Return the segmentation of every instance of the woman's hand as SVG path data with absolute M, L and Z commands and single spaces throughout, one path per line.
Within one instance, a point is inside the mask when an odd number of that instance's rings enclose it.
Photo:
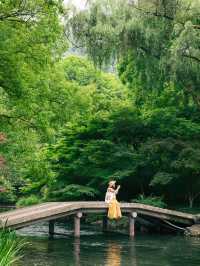
M 116 190 L 115 193 L 117 194 L 120 188 L 120 185 L 118 185 Z

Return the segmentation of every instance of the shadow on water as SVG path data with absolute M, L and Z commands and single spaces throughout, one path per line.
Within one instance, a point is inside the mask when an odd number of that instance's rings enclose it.
M 68 236 L 55 236 L 54 239 L 49 239 L 47 233 L 49 228 L 44 224 L 30 227 L 19 231 L 19 235 L 23 236 L 31 244 L 25 249 L 23 258 L 19 264 L 21 266 L 67 266 L 195 266 L 200 265 L 200 239 L 188 238 L 181 236 L 137 235 L 135 239 L 131 239 L 127 236 L 119 234 L 103 234 L 99 231 L 92 231 L 87 228 L 83 228 L 80 239 L 75 239 L 72 235 L 72 230 L 63 226 L 56 226 L 56 231 L 68 234 Z

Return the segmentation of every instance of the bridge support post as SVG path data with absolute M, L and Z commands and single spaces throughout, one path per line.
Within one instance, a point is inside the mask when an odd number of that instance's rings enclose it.
M 102 229 L 103 232 L 107 232 L 108 228 L 108 220 L 107 216 L 103 216 Z
M 129 235 L 130 237 L 134 237 L 135 235 L 135 218 L 137 217 L 137 213 L 136 212 L 132 212 L 131 214 L 130 212 L 129 219 Z
M 56 221 L 53 220 L 49 221 L 49 235 L 52 236 L 54 235 L 55 223 L 55 222 Z
M 82 214 L 83 213 L 80 212 L 76 213 L 76 214 L 74 218 L 74 236 L 76 237 L 80 237 L 80 220 L 82 216 Z

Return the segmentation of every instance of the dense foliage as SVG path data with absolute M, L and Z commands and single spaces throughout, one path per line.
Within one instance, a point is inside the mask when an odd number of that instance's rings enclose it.
M 129 200 L 135 195 L 142 193 L 149 193 L 164 194 L 169 199 L 173 200 L 177 199 L 182 201 L 186 198 L 192 202 L 199 192 L 199 180 L 200 127 L 199 123 L 190 118 L 186 118 L 184 114 L 184 109 L 179 110 L 174 103 L 169 103 L 162 107 L 163 100 L 166 102 L 177 95 L 173 89 L 166 88 L 161 97 L 156 99 L 156 106 L 145 106 L 142 108 L 136 108 L 129 105 L 116 108 L 114 111 L 108 114 L 99 115 L 89 120 L 76 122 L 67 126 L 58 142 L 50 149 L 51 158 L 53 158 L 55 172 L 58 173 L 58 182 L 56 185 L 64 186 L 67 190 L 67 185 L 72 184 L 80 184 L 88 187 L 97 188 L 103 193 L 108 180 L 112 178 L 119 180 L 122 185 L 121 196 L 123 200 Z M 155 100 L 151 99 L 151 105 Z
M 17 194 L 19 188 L 23 183 L 35 160 L 35 156 L 40 148 L 41 144 L 52 138 L 53 134 L 59 124 L 61 105 L 55 105 L 53 100 L 57 100 L 58 96 L 51 87 L 50 79 L 53 79 L 55 64 L 59 59 L 66 49 L 62 26 L 59 17 L 62 11 L 61 1 L 46 1 L 42 0 L 32 1 L 0 1 L 0 55 L 1 59 L 0 66 L 0 132 L 3 132 L 5 139 L 1 146 L 4 157 L 3 161 L 4 167 L 1 171 L 1 182 L 6 191 L 2 196 L 11 202 L 16 200 L 13 194 L 8 196 L 15 186 Z
M 179 89 L 184 91 L 186 101 L 193 100 L 199 107 L 199 93 L 198 89 L 200 81 L 199 73 L 200 69 L 200 23 L 199 19 L 200 1 L 184 0 L 168 0 L 150 1 L 142 0 L 136 1 L 122 0 L 110 1 L 106 0 L 96 1 L 89 1 L 88 8 L 76 14 L 68 21 L 69 29 L 73 31 L 73 36 L 77 44 L 86 48 L 86 51 L 96 64 L 101 66 L 105 63 L 112 62 L 114 58 L 121 60 L 119 71 L 119 75 L 124 82 L 140 90 L 153 89 L 162 90 L 166 83 L 173 81 Z
M 188 202 L 191 206 L 198 201 L 200 186 L 200 96 L 199 92 L 200 80 L 200 23 L 199 16 L 200 2 L 187 0 L 153 1 L 91 0 L 85 10 L 77 11 L 71 9 L 66 12 L 61 1 L 0 1 L 0 52 L 1 56 L 0 69 L 0 167 L 1 201 L 14 202 L 19 199 L 18 205 L 32 204 L 47 200 L 103 199 L 108 181 L 114 178 L 121 183 L 122 188 L 119 196 L 121 200 L 131 200 L 136 198 L 141 201 L 163 204 L 162 200 L 175 204 Z M 69 55 L 70 49 L 67 53 L 69 39 L 86 54 L 91 61 L 84 57 Z M 106 73 L 107 69 L 114 70 L 114 74 Z
M 192 206 L 194 199 L 198 197 L 199 183 L 199 117 L 200 53 L 200 29 L 199 12 L 200 2 L 187 0 L 177 1 L 104 1 L 89 1 L 88 8 L 75 14 L 68 22 L 68 29 L 73 32 L 73 38 L 79 45 L 85 47 L 86 51 L 96 65 L 101 67 L 115 59 L 118 63 L 118 74 L 123 83 L 127 85 L 133 96 L 132 101 L 134 111 L 126 109 L 126 114 L 131 115 L 127 119 L 125 113 L 116 115 L 114 120 L 121 116 L 126 122 L 126 126 L 119 124 L 122 129 L 116 129 L 118 136 L 114 138 L 114 146 L 124 145 L 124 138 L 126 150 L 130 149 L 134 156 L 130 161 L 131 172 L 126 164 L 125 168 L 128 172 L 124 178 L 120 171 L 119 177 L 123 183 L 124 191 L 130 191 L 130 196 L 135 193 L 148 193 L 152 191 L 161 194 L 174 201 L 178 199 L 182 201 L 186 197 Z M 116 171 L 121 170 L 123 161 Z M 140 184 L 140 190 L 136 184 Z M 108 125 L 112 127 L 110 121 Z M 114 170 L 111 174 L 116 174 Z

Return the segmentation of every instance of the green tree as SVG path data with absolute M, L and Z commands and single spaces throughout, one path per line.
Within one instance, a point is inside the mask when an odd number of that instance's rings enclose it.
M 6 135 L 7 142 L 1 146 L 6 163 L 6 171 L 3 172 L 3 179 L 10 180 L 10 184 L 18 187 L 23 181 L 25 169 L 31 166 L 34 161 L 34 155 L 41 147 L 45 141 L 52 139 L 55 129 L 55 123 L 53 124 L 56 114 L 58 118 L 60 110 L 56 113 L 52 106 L 51 100 L 52 96 L 52 91 L 50 85 L 50 77 L 54 72 L 56 63 L 61 57 L 66 50 L 66 42 L 63 31 L 63 26 L 60 20 L 60 15 L 63 14 L 62 1 L 46 1 L 42 0 L 32 1 L 10 1 L 0 1 L 0 55 L 1 59 L 0 68 L 0 131 Z
M 139 90 L 139 100 L 142 96 L 146 97 L 146 90 L 155 90 L 159 92 L 163 89 L 165 83 L 174 82 L 178 88 L 184 92 L 185 100 L 188 104 L 192 101 L 199 107 L 199 92 L 198 88 L 200 83 L 200 51 L 199 47 L 200 41 L 200 27 L 199 14 L 200 2 L 187 0 L 176 1 L 172 0 L 168 1 L 147 1 L 141 0 L 138 5 L 133 1 L 100 1 L 96 0 L 94 1 L 89 1 L 87 9 L 74 14 L 67 24 L 69 29 L 73 31 L 73 38 L 78 45 L 85 47 L 87 53 L 93 60 L 97 64 L 101 66 L 105 63 L 111 62 L 116 58 L 120 63 L 119 70 L 119 74 L 124 82 Z
M 187 200 L 191 206 L 199 194 L 199 152 L 200 148 L 199 144 L 200 128 L 199 121 L 194 121 L 190 117 L 186 118 L 184 112 L 184 105 L 178 109 L 176 104 L 178 98 L 181 102 L 182 97 L 177 90 L 170 87 L 165 89 L 160 97 L 151 101 L 151 106 L 147 103 L 141 108 L 132 107 L 131 104 L 119 106 L 105 115 L 97 115 L 86 120 L 77 121 L 68 125 L 55 145 L 51 146 L 49 152 L 49 158 L 52 162 L 52 166 L 56 177 L 53 186 L 49 185 L 49 191 L 53 191 L 66 186 L 79 185 L 98 190 L 100 197 L 101 197 L 107 183 L 111 178 L 117 179 L 122 185 L 121 198 L 128 200 L 132 199 L 139 194 L 145 194 L 150 195 L 154 193 L 160 196 L 164 195 L 166 200 L 174 202 L 184 202 Z
M 64 78 L 62 81 L 62 88 L 64 97 L 63 101 L 67 103 L 66 112 L 68 109 L 68 122 L 60 128 L 57 135 L 58 141 L 54 144 L 50 145 L 50 148 L 44 149 L 41 155 L 45 157 L 47 162 L 59 156 L 56 148 L 61 138 L 62 143 L 62 135 L 66 133 L 66 141 L 70 142 L 76 130 L 81 131 L 85 128 L 85 124 L 92 119 L 97 119 L 100 117 L 106 117 L 113 111 L 121 106 L 130 105 L 130 101 L 128 91 L 117 78 L 110 74 L 103 73 L 95 69 L 93 65 L 86 59 L 79 57 L 70 56 L 60 62 L 58 66 L 60 75 L 55 74 L 55 76 L 60 81 L 61 73 Z M 77 182 L 69 169 L 68 177 L 66 178 L 61 176 L 58 172 L 53 169 L 49 170 L 47 166 L 48 171 L 38 175 L 34 169 L 35 174 L 29 175 L 33 177 L 29 181 L 30 191 L 28 188 L 28 193 L 33 192 L 35 193 L 38 188 L 45 197 L 64 199 L 75 199 L 86 196 L 87 197 L 95 196 L 97 192 L 94 187 L 87 185 L 83 182 Z M 65 161 L 63 168 L 64 167 L 73 168 L 70 162 Z M 38 159 L 39 166 L 43 160 Z M 56 81 L 54 85 L 61 84 Z M 50 178 L 48 173 L 52 173 Z M 27 186 L 25 186 L 25 191 L 27 191 Z M 74 147 L 71 147 L 73 152 Z M 91 143 L 91 149 L 93 149 Z

